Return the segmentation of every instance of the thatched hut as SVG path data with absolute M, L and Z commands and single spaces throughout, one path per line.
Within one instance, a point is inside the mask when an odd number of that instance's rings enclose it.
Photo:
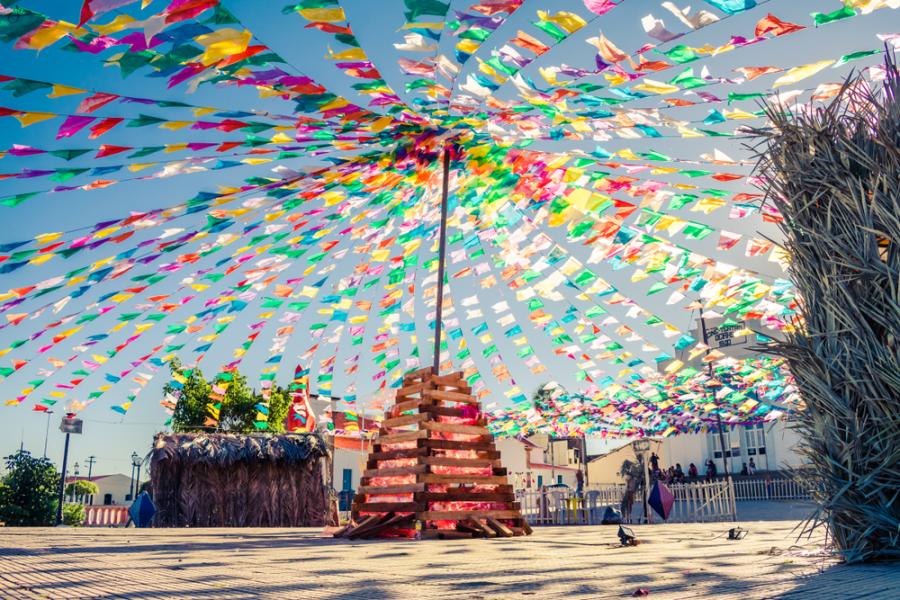
M 151 454 L 151 477 L 154 501 L 158 510 L 153 524 L 157 527 L 277 527 L 322 526 L 328 524 L 327 495 L 323 475 L 327 453 L 326 444 L 319 434 L 246 435 L 191 433 L 187 434 L 157 434 Z

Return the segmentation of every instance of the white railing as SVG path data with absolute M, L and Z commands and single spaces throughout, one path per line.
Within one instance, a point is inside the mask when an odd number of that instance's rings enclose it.
M 539 491 L 523 490 L 516 491 L 516 498 L 519 503 L 524 517 L 533 525 L 600 525 L 608 505 L 619 510 L 626 487 L 622 484 L 590 487 L 581 495 L 569 490 L 544 489 Z M 696 482 L 667 486 L 676 498 L 667 522 L 701 522 L 730 520 L 736 508 L 734 490 L 725 479 L 708 483 Z M 644 519 L 641 495 L 639 491 L 634 497 L 631 522 L 640 522 Z M 664 522 L 651 509 L 650 522 Z
M 115 527 L 124 526 L 128 520 L 128 506 L 93 505 L 85 506 L 85 520 L 83 524 L 84 527 Z
M 791 478 L 741 479 L 734 479 L 736 501 L 794 500 L 804 500 L 810 498 L 809 492 L 801 482 Z

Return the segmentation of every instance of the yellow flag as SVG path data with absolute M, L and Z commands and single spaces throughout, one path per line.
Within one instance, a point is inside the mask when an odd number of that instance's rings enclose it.
M 812 76 L 834 63 L 834 60 L 828 59 L 790 69 L 773 83 L 773 88 L 795 83 L 804 79 Z
M 71 95 L 84 94 L 85 90 L 79 88 L 58 84 L 53 84 L 53 91 L 46 97 L 51 98 L 56 98 Z
M 225 58 L 244 52 L 251 41 L 252 35 L 248 30 L 240 31 L 229 28 L 223 28 L 213 33 L 197 36 L 194 40 L 207 48 L 201 57 L 200 62 L 205 66 L 213 64 Z
M 565 31 L 570 34 L 584 27 L 587 23 L 578 15 L 568 11 L 560 11 L 554 14 L 538 10 L 538 16 L 541 20 L 553 23 Z

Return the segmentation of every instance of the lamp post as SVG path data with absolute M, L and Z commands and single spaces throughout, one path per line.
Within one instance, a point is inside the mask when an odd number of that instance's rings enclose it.
M 646 457 L 647 453 L 650 449 L 650 440 L 646 438 L 641 438 L 633 442 L 632 446 L 642 465 L 642 494 L 643 516 L 645 523 L 649 523 L 648 502 L 648 491 L 649 475 Z
M 131 457 L 132 461 L 132 483 L 130 487 L 131 498 L 133 502 L 136 498 L 136 494 L 140 484 L 140 468 L 142 464 L 142 458 L 134 451 Z

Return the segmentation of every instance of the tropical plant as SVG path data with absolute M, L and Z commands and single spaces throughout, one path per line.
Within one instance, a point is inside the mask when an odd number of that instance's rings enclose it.
M 80 503 L 65 503 L 63 506 L 63 524 L 70 526 L 77 527 L 83 525 L 86 518 L 86 511 L 84 505 Z
M 884 83 L 875 90 L 861 77 L 850 78 L 826 108 L 793 112 L 773 103 L 764 109 L 773 127 L 757 131 L 757 173 L 766 185 L 766 198 L 779 210 L 790 277 L 796 286 L 802 318 L 787 333 L 787 340 L 771 344 L 766 351 L 786 357 L 804 402 L 796 416 L 796 428 L 803 437 L 799 448 L 810 464 L 816 479 L 810 484 L 818 509 L 808 523 L 808 529 L 826 523 L 837 550 L 849 561 L 900 558 L 900 258 L 900 81 L 894 57 L 887 53 Z
M 60 476 L 49 459 L 32 457 L 28 451 L 20 450 L 14 454 L 6 457 L 6 473 L 0 484 L 0 520 L 10 526 L 47 526 L 53 524 L 57 505 L 57 496 Z

